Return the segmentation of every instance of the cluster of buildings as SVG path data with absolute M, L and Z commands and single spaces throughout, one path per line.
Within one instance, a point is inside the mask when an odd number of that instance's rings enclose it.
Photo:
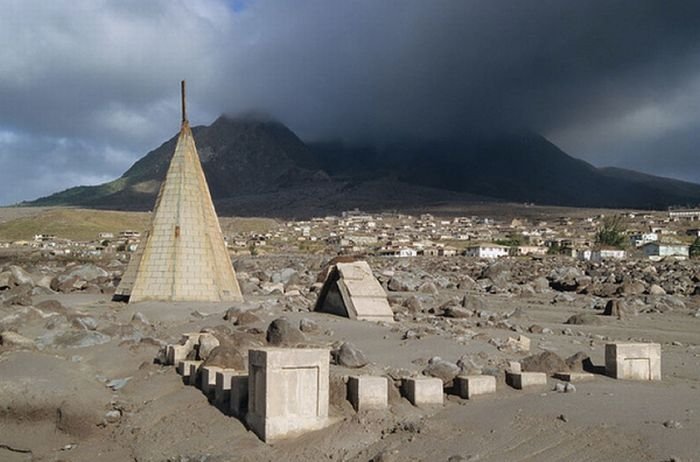
M 45 256 L 61 256 L 84 259 L 99 258 L 106 256 L 118 256 L 122 254 L 133 252 L 137 249 L 141 238 L 141 232 L 130 230 L 123 230 L 116 234 L 112 232 L 100 232 L 92 240 L 73 240 L 46 233 L 35 234 L 31 240 L 18 240 L 0 243 L 2 248 L 16 248 L 40 251 Z
M 520 218 L 503 220 L 473 216 L 467 217 L 439 217 L 429 214 L 413 215 L 397 213 L 384 213 L 372 214 L 354 210 L 339 215 L 314 218 L 309 220 L 278 222 L 278 226 L 264 231 L 234 232 L 224 236 L 230 253 L 316 252 L 334 254 L 367 254 L 390 257 L 451 257 L 459 255 L 490 259 L 513 256 L 543 256 L 547 254 L 562 254 L 585 260 L 598 261 L 629 258 L 644 258 L 658 260 L 669 257 L 687 260 L 690 255 L 690 246 L 700 235 L 700 210 L 688 210 L 639 214 L 629 214 L 625 217 L 626 241 L 624 248 L 615 248 L 597 245 L 595 238 L 605 216 L 575 217 L 563 217 L 534 221 Z M 133 230 L 123 230 L 119 232 L 101 232 L 91 241 L 74 241 L 47 234 L 36 234 L 32 240 L 1 243 L 3 247 L 29 247 L 41 250 L 50 255 L 62 255 L 86 258 L 113 255 L 118 257 L 136 251 L 141 240 L 141 233 Z
M 659 212 L 644 214 L 628 214 L 625 218 L 625 248 L 596 245 L 596 234 L 602 225 L 604 216 L 574 217 L 564 216 L 547 220 L 532 221 L 524 219 L 499 220 L 481 217 L 437 217 L 430 214 L 412 215 L 396 213 L 371 214 L 354 210 L 344 212 L 340 215 L 282 223 L 277 230 L 228 237 L 238 248 L 262 247 L 271 252 L 280 247 L 308 249 L 313 243 L 315 249 L 338 254 L 369 254 L 391 257 L 449 257 L 459 255 L 490 259 L 512 256 L 542 256 L 548 254 L 563 254 L 584 260 L 599 261 L 610 259 L 637 258 L 661 259 L 668 257 L 688 259 L 690 245 L 700 234 L 700 228 L 687 225 L 689 220 L 695 220 L 696 214 L 686 214 L 679 217 L 671 212 L 667 215 Z

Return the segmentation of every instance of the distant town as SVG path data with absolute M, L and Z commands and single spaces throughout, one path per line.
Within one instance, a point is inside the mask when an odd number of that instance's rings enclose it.
M 419 257 L 450 257 L 459 255 L 488 259 L 523 256 L 565 255 L 583 260 L 600 261 L 610 259 L 687 259 L 700 249 L 700 209 L 678 209 L 665 212 L 614 214 L 572 218 L 564 216 L 538 221 L 518 218 L 506 221 L 483 217 L 441 217 L 430 214 L 412 215 L 397 213 L 370 214 L 359 210 L 346 211 L 339 215 L 314 218 L 309 220 L 279 222 L 278 228 L 260 232 L 254 231 L 225 233 L 228 249 L 235 254 L 296 253 L 300 252 L 348 255 L 356 254 L 402 258 Z M 89 241 L 74 241 L 50 234 L 40 233 L 26 239 L 0 243 L 5 248 L 28 248 L 40 250 L 44 255 L 94 259 L 111 256 L 124 260 L 137 249 L 142 237 L 140 230 L 102 231 Z M 602 238 L 600 232 L 615 221 L 617 241 Z

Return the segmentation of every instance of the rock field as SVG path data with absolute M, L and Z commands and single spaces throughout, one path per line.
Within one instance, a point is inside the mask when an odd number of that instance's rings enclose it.
M 700 460 L 700 267 L 696 261 L 652 262 L 636 260 L 605 263 L 582 262 L 562 257 L 510 258 L 492 262 L 465 257 L 371 258 L 367 260 L 386 291 L 396 322 L 392 324 L 357 321 L 312 311 L 322 282 L 318 276 L 331 259 L 323 256 L 271 255 L 233 259 L 246 301 L 238 304 L 154 303 L 127 304 L 110 301 L 126 265 L 121 262 L 67 263 L 54 260 L 8 263 L 0 267 L 0 461 L 339 461 L 623 461 Z M 326 429 L 274 445 L 263 444 L 242 422 L 216 408 L 198 389 L 185 385 L 174 368 L 158 363 L 162 348 L 185 332 L 210 331 L 213 339 L 199 350 L 207 365 L 245 369 L 248 349 L 263 346 L 324 346 L 332 349 L 330 413 L 340 421 Z M 662 344 L 662 382 L 616 381 L 602 374 L 604 345 L 612 341 L 658 342 Z M 345 396 L 346 376 L 360 373 L 388 377 L 390 410 L 355 412 Z M 524 371 L 558 372 L 587 370 L 596 373 L 594 380 L 567 385 L 551 377 L 546 388 L 520 391 L 507 386 L 503 377 L 510 361 L 520 361 Z M 415 408 L 399 393 L 400 378 L 422 374 L 442 379 L 447 395 L 443 407 Z M 453 389 L 456 375 L 485 373 L 497 377 L 497 393 L 470 400 L 461 399 Z

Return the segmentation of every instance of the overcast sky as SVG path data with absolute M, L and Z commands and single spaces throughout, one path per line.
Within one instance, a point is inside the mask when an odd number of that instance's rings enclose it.
M 516 127 L 540 132 L 570 154 L 601 166 L 621 166 L 700 183 L 700 1 L 531 0 L 275 0 L 0 0 L 0 205 L 36 198 L 71 186 L 100 183 L 120 176 L 132 163 L 176 133 L 179 125 L 179 80 L 187 78 L 189 117 L 192 124 L 210 124 L 219 114 L 260 110 L 281 120 L 304 139 L 341 138 L 349 141 L 382 140 L 406 135 L 430 137 L 454 136 L 477 127 Z

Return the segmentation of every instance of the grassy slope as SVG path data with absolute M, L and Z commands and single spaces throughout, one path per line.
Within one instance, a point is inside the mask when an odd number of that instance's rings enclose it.
M 44 209 L 36 213 L 29 215 L 18 213 L 23 208 L 8 208 L 0 210 L 0 240 L 31 240 L 35 234 L 53 234 L 60 238 L 85 241 L 97 239 L 98 232 L 111 232 L 115 234 L 128 229 L 142 231 L 147 228 L 151 214 L 142 212 L 128 212 L 63 208 L 58 207 Z M 272 219 L 254 218 L 222 217 L 221 222 L 222 228 L 227 235 L 237 232 L 259 232 L 263 233 L 278 226 L 278 222 Z
M 0 240 L 31 240 L 35 234 L 53 234 L 60 238 L 65 238 L 75 240 L 96 240 L 99 232 L 111 232 L 116 235 L 119 231 L 129 229 L 142 231 L 147 227 L 150 214 L 146 213 L 120 212 L 61 208 L 54 208 L 33 216 L 22 217 L 0 224 Z

